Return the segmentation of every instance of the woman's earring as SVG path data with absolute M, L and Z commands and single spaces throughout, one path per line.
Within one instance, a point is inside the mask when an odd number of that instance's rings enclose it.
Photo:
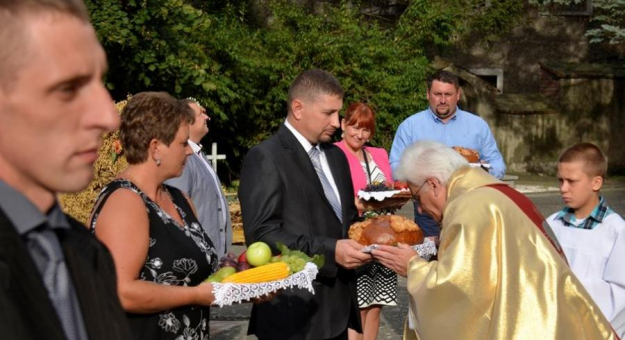
M 341 138 L 344 138 L 344 133 L 342 133 L 341 136 Z
M 159 166 L 161 165 L 161 160 L 162 159 L 158 158 L 156 160 L 155 158 L 156 165 Z

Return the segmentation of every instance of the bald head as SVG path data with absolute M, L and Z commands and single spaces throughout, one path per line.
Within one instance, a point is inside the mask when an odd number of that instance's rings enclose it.
M 14 80 L 22 66 L 27 63 L 29 59 L 35 52 L 29 49 L 32 35 L 31 26 L 27 24 L 31 20 L 36 20 L 46 16 L 67 15 L 77 18 L 84 22 L 89 22 L 89 15 L 83 0 L 0 0 L 0 47 L 0 86 L 2 90 L 9 91 Z

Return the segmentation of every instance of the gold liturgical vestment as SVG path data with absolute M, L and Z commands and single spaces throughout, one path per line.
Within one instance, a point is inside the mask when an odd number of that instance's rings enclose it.
M 424 340 L 452 340 L 456 339 L 495 340 L 525 340 L 618 339 L 600 310 L 568 267 L 555 238 L 546 236 L 552 234 L 544 219 L 528 199 L 479 168 L 463 168 L 452 175 L 448 184 L 447 201 L 443 214 L 441 240 L 437 261 L 427 262 L 416 256 L 409 261 L 407 288 L 409 293 L 414 331 L 406 329 L 405 338 Z

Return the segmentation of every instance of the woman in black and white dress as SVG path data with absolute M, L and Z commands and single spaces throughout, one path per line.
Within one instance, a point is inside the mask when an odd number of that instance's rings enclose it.
M 123 111 L 120 138 L 129 166 L 113 181 L 104 188 L 99 196 L 93 211 L 90 226 L 91 230 L 110 250 L 116 265 L 119 298 L 127 314 L 135 339 L 209 339 L 209 306 L 213 302 L 212 285 L 203 281 L 217 269 L 218 260 L 213 244 L 197 220 L 192 201 L 177 189 L 163 184 L 165 180 L 181 174 L 187 156 L 193 152 L 187 142 L 189 135 L 189 125 L 193 122 L 194 114 L 188 105 L 164 93 L 140 93 L 131 98 Z

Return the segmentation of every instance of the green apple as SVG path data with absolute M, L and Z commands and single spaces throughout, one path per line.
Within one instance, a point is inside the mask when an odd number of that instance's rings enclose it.
M 235 273 L 236 272 L 236 268 L 232 267 L 224 267 L 215 272 L 204 281 L 213 282 L 220 282 L 227 277 Z
M 262 242 L 255 242 L 248 247 L 246 254 L 247 262 L 252 266 L 257 267 L 269 263 L 272 256 L 272 252 L 270 247 L 266 243 Z

